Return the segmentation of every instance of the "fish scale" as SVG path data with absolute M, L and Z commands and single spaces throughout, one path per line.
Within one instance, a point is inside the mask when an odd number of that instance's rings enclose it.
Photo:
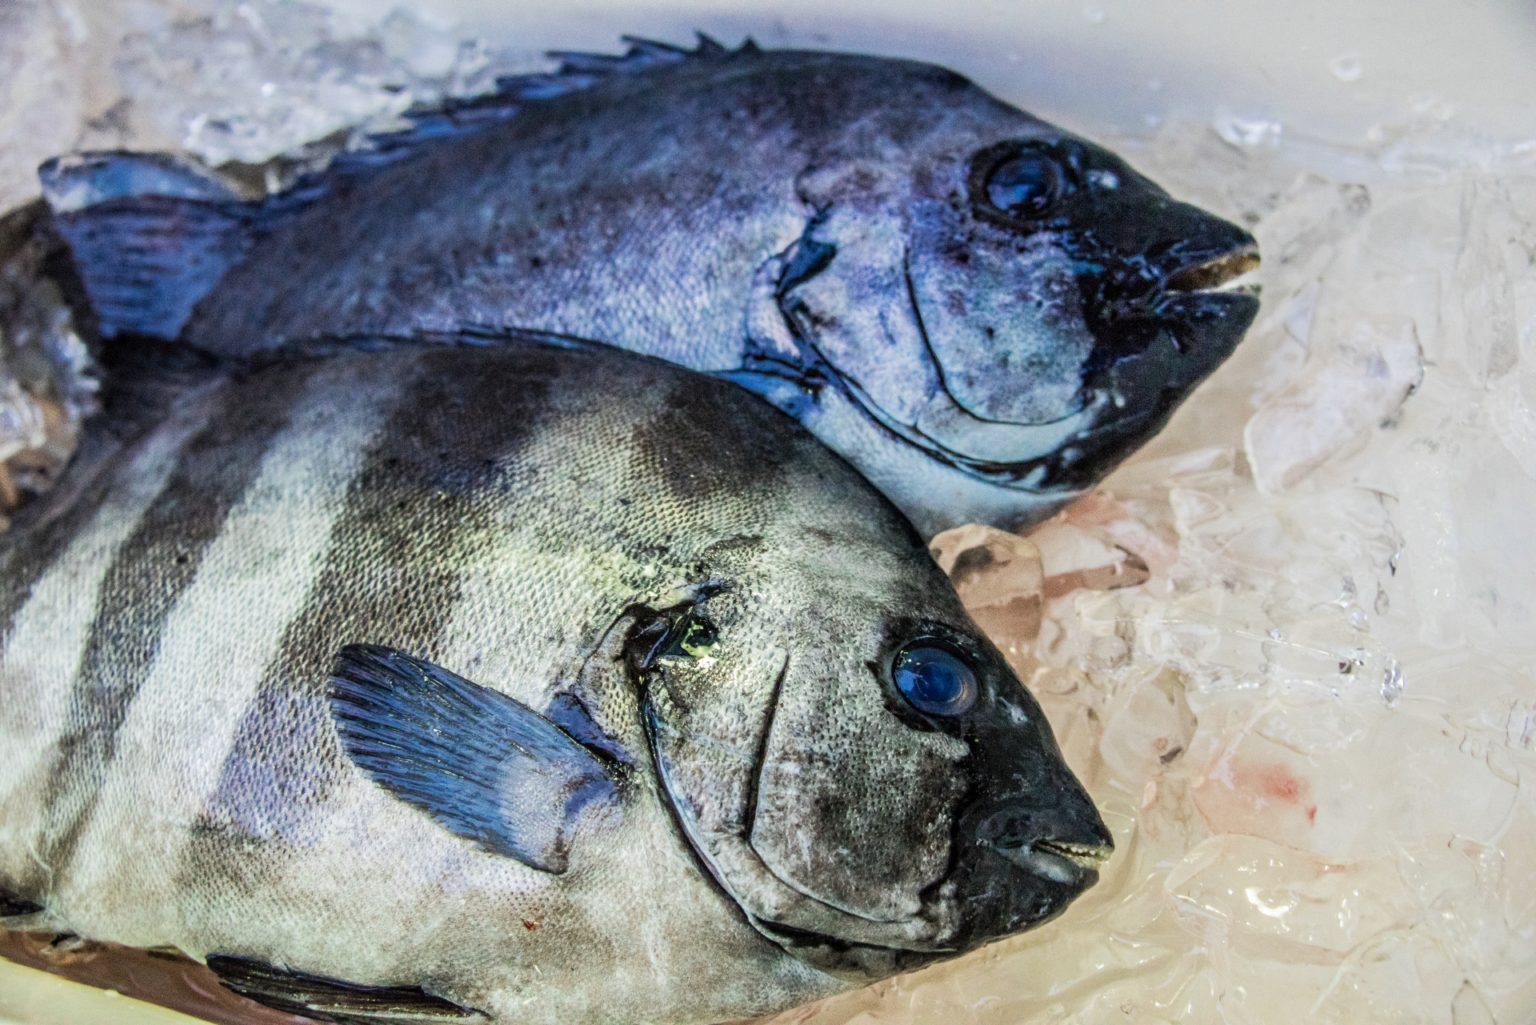
M 7 565 L 0 608 L 11 610 L 0 633 L 0 748 L 0 837 L 0 877 L 37 893 L 51 887 L 53 866 L 35 857 L 42 840 L 40 821 L 50 811 L 41 798 L 57 785 L 47 774 L 55 767 L 59 739 L 72 728 L 70 708 L 82 652 L 90 636 L 104 578 L 114 557 L 174 471 L 180 452 L 202 421 L 194 414 L 166 426 L 123 461 L 120 484 L 115 489 L 100 481 L 55 517 L 35 517 L 41 522 L 19 524 L 3 547 Z
M 151 672 L 169 616 L 197 574 L 209 545 L 225 532 L 231 511 L 252 484 L 267 454 L 269 437 L 284 430 L 295 394 L 284 386 L 265 397 L 270 401 L 244 404 L 237 410 L 221 406 L 181 451 L 173 472 L 115 553 L 103 576 L 97 605 L 74 678 L 68 731 L 59 742 L 57 763 L 48 773 L 49 785 L 42 799 L 52 812 L 38 855 L 45 863 L 66 865 L 89 814 L 102 774 L 112 761 L 118 732 L 130 712 L 139 687 Z
M 1038 707 L 973 625 L 910 525 L 851 469 L 783 415 L 731 385 L 610 348 L 534 339 L 496 347 L 381 345 L 253 369 L 197 387 L 73 493 L 88 500 L 42 511 L 0 541 L 0 558 L 42 551 L 45 564 L 7 579 L 0 600 L 17 610 L 0 656 L 0 886 L 10 923 L 203 959 L 235 996 L 366 1025 L 407 1019 L 559 1025 L 701 1024 L 765 1013 L 986 943 L 1049 918 L 1091 882 L 1110 837 L 1058 752 Z M 890 662 L 913 647 L 972 679 L 974 707 L 907 706 Z M 1039 833 L 978 823 L 1000 810 Z M 134 621 L 135 643 L 113 642 Z

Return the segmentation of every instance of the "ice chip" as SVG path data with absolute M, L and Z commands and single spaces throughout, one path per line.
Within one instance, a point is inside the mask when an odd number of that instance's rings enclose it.
M 1213 126 L 1218 135 L 1229 144 L 1240 148 L 1275 147 L 1279 145 L 1283 127 L 1278 121 L 1264 116 L 1240 112 L 1224 107 L 1216 111 Z
M 1005 653 L 1016 653 L 1027 648 L 1039 632 L 1045 584 L 1040 552 L 1032 542 L 1016 535 L 977 524 L 945 531 L 934 537 L 930 545 L 934 558 L 950 577 L 971 615 Z
M 1379 934 L 1413 921 L 1416 911 L 1411 895 L 1386 859 L 1363 861 L 1334 860 L 1250 836 L 1224 835 L 1202 841 L 1168 873 L 1163 887 L 1184 925 L 1216 943 L 1230 944 L 1238 954 L 1259 961 L 1341 964 L 1355 947 Z
M 1422 358 L 1413 322 L 1358 321 L 1350 338 L 1339 339 L 1334 349 L 1314 354 L 1299 380 L 1261 407 L 1248 422 L 1244 432 L 1244 446 L 1258 486 L 1268 491 L 1281 491 L 1298 483 L 1328 460 L 1358 451 L 1368 434 L 1390 418 L 1420 383 L 1423 375 Z

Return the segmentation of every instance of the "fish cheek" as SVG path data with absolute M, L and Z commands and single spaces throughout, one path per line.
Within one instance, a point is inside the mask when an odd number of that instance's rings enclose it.
M 897 220 L 850 207 L 836 207 L 812 220 L 797 246 L 802 250 L 833 254 L 808 274 L 785 275 L 776 298 L 781 312 L 797 339 L 848 386 L 866 395 L 881 412 L 901 423 L 910 425 L 941 388 L 912 312 L 904 265 L 905 230 Z
M 1025 424 L 1049 423 L 1075 413 L 1083 404 L 1084 366 L 1095 344 L 1083 312 L 1077 272 L 1070 256 L 1043 233 L 1020 241 L 991 226 L 975 224 L 963 235 L 925 221 L 917 226 L 908 259 L 914 304 L 948 392 L 961 407 L 980 419 Z
M 863 918 L 889 922 L 908 920 L 922 913 L 924 892 L 947 875 L 954 816 L 968 785 L 964 763 L 968 745 L 945 734 L 915 730 L 899 721 L 885 706 L 875 681 L 860 682 L 788 681 L 764 747 L 750 837 L 752 847 L 774 875 L 804 894 Z M 828 707 L 827 695 L 865 687 Z

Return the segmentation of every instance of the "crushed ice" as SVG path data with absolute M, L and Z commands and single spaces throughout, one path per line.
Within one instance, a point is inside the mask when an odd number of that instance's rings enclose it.
M 968 526 L 934 539 L 940 562 L 1038 695 L 1114 830 L 1119 848 L 1100 885 L 1058 922 L 978 955 L 776 1018 L 776 1025 L 887 1021 L 1210 1023 L 1526 1023 L 1536 1015 L 1536 595 L 1536 550 L 1526 535 L 1536 496 L 1536 170 L 1529 147 L 1486 148 L 1447 133 L 1439 110 L 1421 124 L 1382 130 L 1371 152 L 1286 142 L 1221 117 L 1209 128 L 1175 124 L 1127 155 L 1173 191 L 1253 224 L 1263 252 L 1264 310 L 1249 339 L 1158 439 L 1091 496 L 1021 540 Z
M 1250 224 L 1263 247 L 1264 310 L 1248 341 L 1152 445 L 1092 494 L 1025 538 L 971 526 L 934 538 L 934 550 L 973 612 L 1047 707 L 1068 756 L 1103 808 L 1119 846 L 1100 883 L 1059 922 L 956 962 L 782 1015 L 776 1025 L 949 1021 L 991 1025 L 1069 1022 L 1525 1024 L 1536 1009 L 1536 549 L 1527 536 L 1536 487 L 1536 143 L 1499 147 L 1458 136 L 1448 105 L 1425 95 L 1408 123 L 1381 126 L 1354 150 L 1316 143 L 1253 111 L 1220 110 L 1210 125 L 1167 123 L 1151 141 L 1122 140 L 1116 148 L 1175 193 Z M 208 160 L 256 164 L 323 139 L 332 152 L 416 102 L 484 88 L 494 75 L 535 65 L 530 51 L 496 53 L 407 14 L 359 27 L 304 3 L 149 0 L 111 5 L 17 1 L 0 20 L 0 54 L 30 91 L 0 102 L 0 133 L 19 144 L 0 156 L 0 209 L 15 208 L 36 194 L 32 168 L 44 156 L 86 146 L 184 147 Z M 94 392 L 83 349 L 54 292 L 35 282 L 37 254 L 6 245 L 0 298 L 0 503 L 46 487 L 67 454 Z M 1344 83 L 1361 77 L 1360 57 L 1349 52 L 1328 65 Z

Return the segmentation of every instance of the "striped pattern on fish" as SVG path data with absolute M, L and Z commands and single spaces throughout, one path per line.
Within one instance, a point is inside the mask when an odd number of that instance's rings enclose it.
M 908 525 L 846 467 L 774 410 L 721 384 L 630 355 L 529 346 L 497 350 L 409 348 L 276 365 L 202 386 L 80 488 L 67 508 L 45 509 L 0 542 L 0 889 L 45 906 L 48 922 L 94 939 L 270 964 L 366 986 L 409 986 L 507 1023 L 710 1022 L 783 1007 L 845 986 L 830 971 L 878 974 L 1027 925 L 964 920 L 954 881 L 921 896 L 965 857 L 950 850 L 956 795 L 976 792 L 974 738 L 900 726 L 865 666 L 896 623 L 919 619 L 970 632 L 968 619 Z M 338 651 L 372 644 L 458 675 L 465 683 L 555 717 L 612 778 L 591 805 L 571 804 L 569 865 L 560 873 L 467 838 L 360 766 L 332 706 Z M 893 822 L 902 846 L 871 861 L 901 891 L 899 924 L 859 912 L 854 954 L 800 947 L 797 921 L 833 936 L 869 883 L 800 877 L 767 836 L 755 841 L 770 869 L 741 877 L 720 837 L 780 821 L 797 805 L 809 816 L 793 845 L 817 849 L 818 815 L 838 837 L 872 816 Z M 716 610 L 722 653 L 705 692 L 686 691 L 704 659 L 635 667 L 636 609 L 663 609 L 685 591 Z M 1103 832 L 1036 717 L 1023 736 L 1044 746 L 1027 773 Z M 830 765 L 862 796 L 837 798 L 811 784 Z M 822 737 L 800 720 L 830 711 L 843 727 Z M 507 816 L 559 815 L 559 808 L 522 809 L 507 790 Z M 1057 909 L 1086 882 L 1049 891 Z M 555 714 L 579 705 L 588 728 Z

